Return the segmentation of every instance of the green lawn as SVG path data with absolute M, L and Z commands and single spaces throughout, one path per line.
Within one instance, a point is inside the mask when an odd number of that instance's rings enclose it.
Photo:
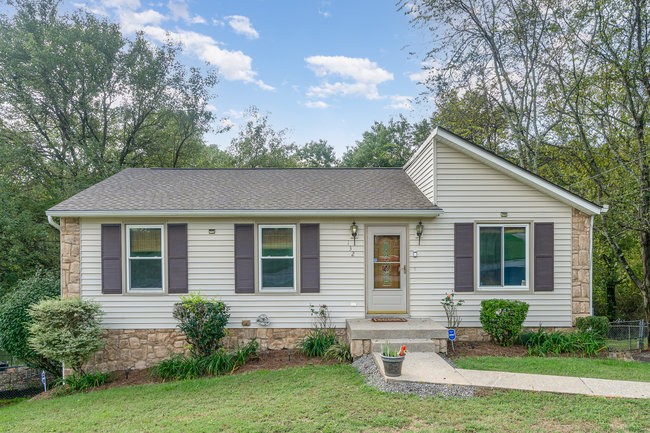
M 464 369 L 499 371 L 583 377 L 650 382 L 650 363 L 624 361 L 611 359 L 560 357 L 505 357 L 485 356 L 483 357 L 467 357 L 454 359 L 454 364 Z
M 350 365 L 294 368 L 277 371 L 263 371 L 217 378 L 120 388 L 74 395 L 47 400 L 26 401 L 0 409 L 0 431 L 11 432 L 215 432 L 403 432 L 408 431 L 431 432 L 544 432 L 551 431 L 574 432 L 645 432 L 650 431 L 650 400 L 630 400 L 535 393 L 494 391 L 482 396 L 468 399 L 428 398 L 383 393 L 366 386 L 361 376 Z

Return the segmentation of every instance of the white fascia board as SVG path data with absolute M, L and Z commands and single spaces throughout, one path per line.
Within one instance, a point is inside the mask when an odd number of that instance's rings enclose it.
M 437 217 L 445 212 L 441 209 L 411 209 L 397 210 L 375 209 L 362 209 L 360 210 L 244 210 L 226 210 L 222 211 L 210 210 L 170 210 L 166 211 L 146 210 L 137 210 L 95 211 L 91 210 L 83 211 L 47 211 L 45 215 L 53 217 L 261 217 L 357 217 L 415 217 L 430 218 Z
M 526 184 L 551 196 L 564 203 L 576 208 L 589 215 L 596 215 L 604 212 L 603 208 L 553 184 L 534 174 L 475 145 L 468 142 L 454 134 L 452 134 L 441 128 L 436 128 L 432 134 L 437 138 L 441 138 L 449 145 L 465 154 L 515 178 Z
M 419 155 L 427 145 L 430 141 L 432 141 L 437 133 L 438 128 L 437 128 L 432 132 L 431 132 L 427 138 L 421 143 L 415 152 L 403 166 L 403 170 L 407 170 L 409 166 L 413 164 L 418 158 Z

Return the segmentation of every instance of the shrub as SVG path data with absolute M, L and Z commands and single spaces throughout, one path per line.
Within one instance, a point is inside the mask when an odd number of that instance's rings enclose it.
M 558 355 L 564 353 L 579 353 L 589 356 L 593 356 L 605 348 L 604 341 L 601 337 L 591 331 L 565 332 L 547 332 L 540 327 L 536 332 L 525 333 L 519 340 L 524 341 L 530 355 L 541 356 L 545 356 L 549 354 Z
M 77 299 L 67 299 L 61 300 L 51 299 L 42 301 L 30 308 L 29 313 L 33 323 L 29 327 L 30 336 L 29 343 L 34 350 L 43 356 L 65 363 L 65 367 L 72 368 L 78 375 L 83 373 L 82 367 L 96 351 L 100 350 L 105 344 L 100 323 L 102 313 L 99 304 L 90 301 Z
M 29 307 L 45 299 L 57 298 L 60 292 L 59 280 L 56 275 L 39 270 L 32 277 L 19 281 L 12 292 L 0 304 L 0 348 L 29 365 L 27 366 L 43 369 L 56 376 L 60 376 L 61 372 L 60 364 L 53 360 L 39 354 L 29 345 L 28 341 L 31 319 L 28 313 Z
M 314 325 L 312 330 L 298 343 L 297 347 L 300 352 L 306 356 L 311 357 L 322 357 L 329 348 L 337 342 L 335 330 L 331 325 L 331 320 L 329 310 L 327 305 L 323 304 L 317 307 L 310 304 L 310 312 Z
M 607 338 L 609 333 L 610 328 L 610 324 L 609 319 L 605 316 L 590 316 L 586 317 L 580 317 L 576 319 L 576 327 L 579 331 L 586 332 L 593 332 L 597 336 L 603 339 L 603 340 Z
M 71 391 L 83 391 L 91 388 L 100 386 L 107 382 L 109 378 L 109 373 L 101 372 L 93 372 L 95 373 L 73 374 L 65 378 L 65 386 Z
M 297 347 L 300 352 L 306 356 L 311 357 L 322 357 L 329 348 L 337 342 L 337 338 L 333 329 L 314 329 L 298 343 Z
M 324 359 L 333 360 L 343 363 L 352 361 L 352 357 L 350 349 L 350 345 L 346 342 L 338 341 L 332 345 L 324 352 L 323 357 Z
M 455 293 L 449 293 L 441 300 L 447 319 L 447 327 L 451 329 L 455 329 L 459 327 L 461 320 L 458 309 L 460 307 L 464 304 L 464 300 L 455 300 Z
M 492 339 L 502 346 L 508 346 L 512 344 L 519 333 L 522 325 L 526 318 L 529 306 L 526 302 L 501 299 L 494 299 L 490 300 L 483 300 L 481 304 L 480 321 L 484 330 L 489 334 Z
M 165 380 L 176 379 L 174 380 L 191 379 L 209 375 L 220 375 L 233 372 L 257 354 L 259 350 L 259 343 L 255 339 L 231 352 L 227 351 L 222 347 L 210 355 L 205 357 L 201 357 L 178 355 L 174 356 L 155 365 L 152 370 L 153 374 Z
M 190 345 L 191 352 L 195 357 L 200 358 L 211 355 L 219 349 L 220 345 L 220 341 L 226 334 L 226 326 L 230 315 L 228 306 L 223 302 L 216 300 L 209 300 L 198 294 L 181 297 L 181 302 L 175 304 L 173 312 L 173 317 L 179 321 L 178 327 L 185 335 L 186 339 Z

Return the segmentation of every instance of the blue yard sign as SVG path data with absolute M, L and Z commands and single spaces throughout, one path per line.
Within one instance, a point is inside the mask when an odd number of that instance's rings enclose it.
M 456 338 L 456 334 L 454 329 L 448 329 L 448 339 L 453 342 Z

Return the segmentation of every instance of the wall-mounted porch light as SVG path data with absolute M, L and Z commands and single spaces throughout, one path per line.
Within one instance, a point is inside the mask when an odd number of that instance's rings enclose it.
M 356 245 L 356 238 L 358 234 L 358 227 L 356 223 L 356 222 L 353 221 L 352 225 L 350 227 L 350 231 L 352 238 L 353 236 L 354 245 Z
M 418 238 L 418 245 L 420 245 L 424 227 L 421 221 L 420 220 L 416 226 L 416 234 Z

